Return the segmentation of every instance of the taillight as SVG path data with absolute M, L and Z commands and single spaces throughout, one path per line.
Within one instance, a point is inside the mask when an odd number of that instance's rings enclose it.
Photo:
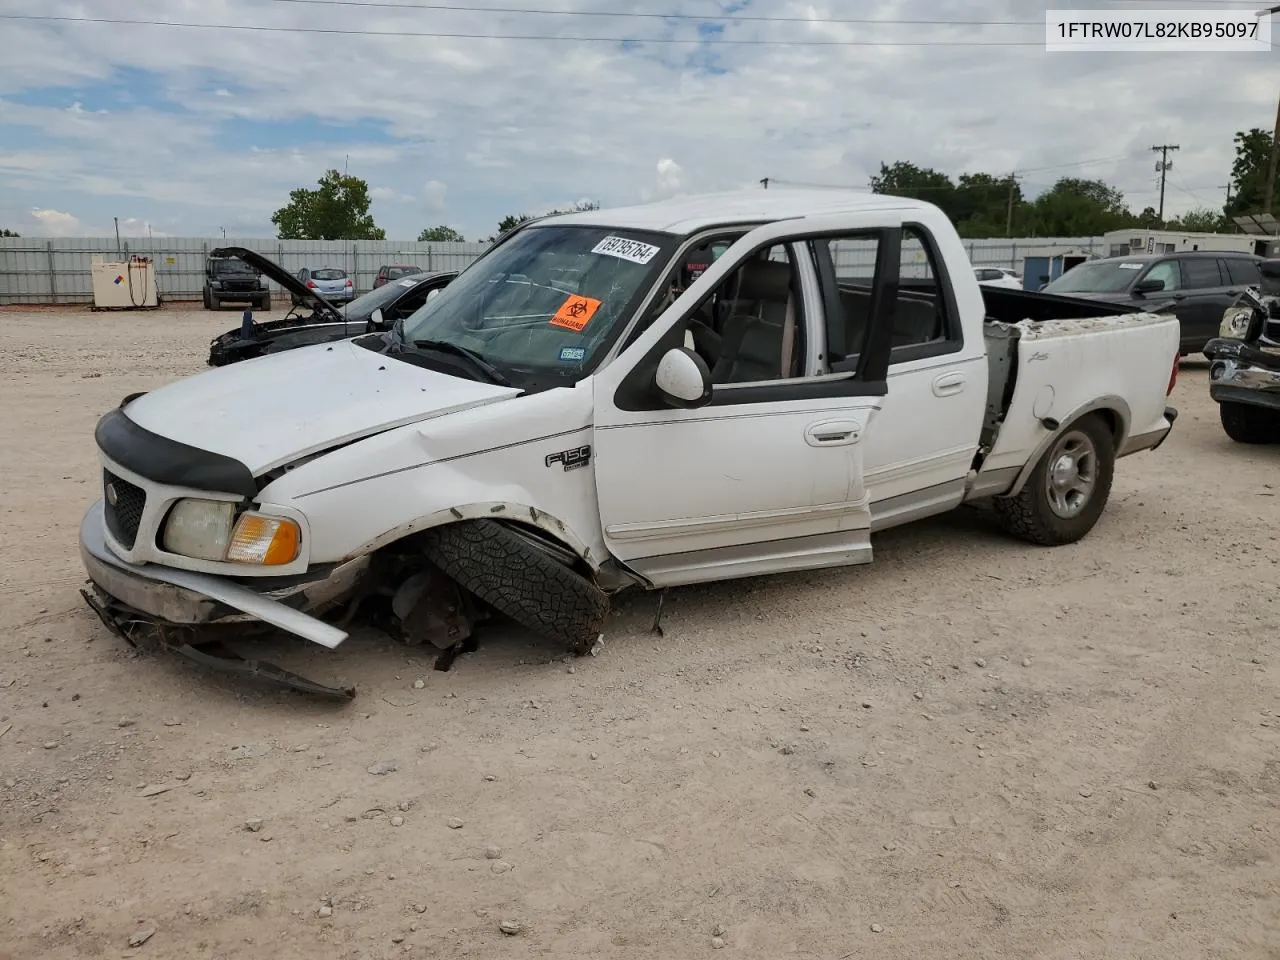
M 314 281 L 310 279 L 306 283 L 306 287 L 309 289 L 316 289 L 316 285 Z
M 1166 396 L 1170 396 L 1175 388 L 1179 371 L 1180 355 L 1175 355 L 1172 367 L 1171 375 L 1169 381 Z
M 349 288 L 354 286 L 353 285 L 353 280 L 349 278 L 345 281 L 345 286 Z

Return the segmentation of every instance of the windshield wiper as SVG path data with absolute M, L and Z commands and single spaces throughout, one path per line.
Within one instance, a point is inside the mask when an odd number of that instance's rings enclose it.
M 478 353 L 468 348 L 443 340 L 422 339 L 414 341 L 414 346 L 419 349 L 428 350 L 444 353 L 464 359 L 475 369 L 479 371 L 494 384 L 505 386 L 511 386 L 509 379 L 495 366 Z

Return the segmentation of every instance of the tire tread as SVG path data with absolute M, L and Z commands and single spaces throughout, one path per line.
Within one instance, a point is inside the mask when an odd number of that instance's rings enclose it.
M 452 523 L 427 531 L 424 539 L 427 557 L 460 585 L 502 613 L 540 635 L 566 643 L 574 653 L 588 653 L 602 631 L 610 606 L 608 596 L 583 576 L 533 546 L 499 522 L 481 519 Z

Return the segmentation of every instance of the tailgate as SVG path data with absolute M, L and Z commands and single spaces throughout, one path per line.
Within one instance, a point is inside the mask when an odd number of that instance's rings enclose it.
M 1013 335 L 1011 362 L 1004 373 L 993 367 L 992 401 L 1002 408 L 992 412 L 998 423 L 980 474 L 1024 465 L 1038 457 L 1042 446 L 1054 432 L 1043 421 L 1050 419 L 1066 425 L 1091 409 L 1109 409 L 1119 415 L 1122 440 L 1159 431 L 1168 426 L 1164 414 L 1170 380 L 1179 352 L 1180 325 L 1170 314 L 1132 313 L 1115 316 L 992 325 L 988 351 L 994 359 L 998 354 L 995 341 L 1007 342 Z M 997 387 L 1012 378 L 1012 392 Z

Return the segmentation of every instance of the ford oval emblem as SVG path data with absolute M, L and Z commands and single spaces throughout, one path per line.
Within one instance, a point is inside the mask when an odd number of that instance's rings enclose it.
M 105 487 L 105 496 L 108 504 L 114 507 L 118 504 L 118 494 L 114 484 L 108 483 Z

